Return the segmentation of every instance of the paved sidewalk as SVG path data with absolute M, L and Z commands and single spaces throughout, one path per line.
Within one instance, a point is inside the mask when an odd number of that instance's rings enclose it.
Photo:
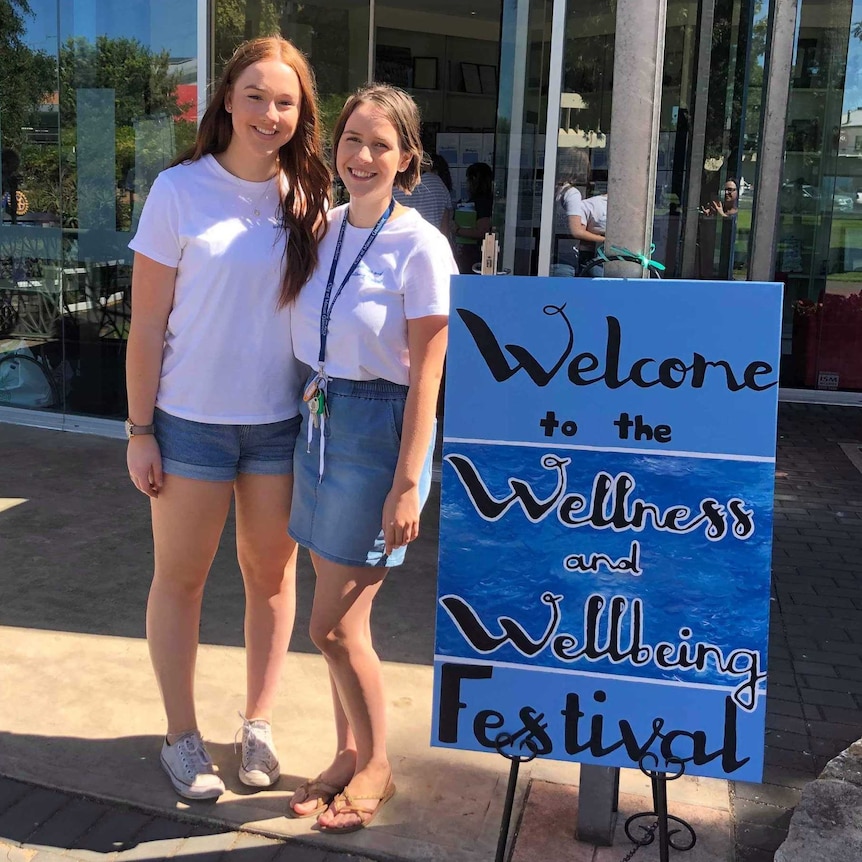
M 232 746 L 243 689 L 242 590 L 229 523 L 205 596 L 197 685 L 201 724 L 229 790 L 217 804 L 182 804 L 168 787 L 156 760 L 164 723 L 143 640 L 143 616 L 152 558 L 146 502 L 126 483 L 122 442 L 0 424 L 0 448 L 5 454 L 0 480 L 0 640 L 3 650 L 0 709 L 0 809 L 0 860 L 78 860 L 196 858 L 214 860 L 241 852 L 238 862 L 272 859 L 317 862 L 364 858 L 486 862 L 494 857 L 507 769 L 495 756 L 429 748 L 437 526 L 434 499 L 407 567 L 388 579 L 376 609 L 377 647 L 385 664 L 392 742 L 399 793 L 371 830 L 342 838 L 316 835 L 309 823 L 282 816 L 292 788 L 326 762 L 333 742 L 323 664 L 306 635 L 314 579 L 306 557 L 300 561 L 298 618 L 274 728 L 286 775 L 274 791 L 251 795 L 235 779 L 236 757 Z M 766 776 L 762 785 L 685 778 L 671 785 L 671 812 L 689 819 L 698 830 L 698 846 L 680 857 L 688 862 L 767 862 L 784 836 L 800 787 L 862 732 L 862 476 L 839 443 L 862 443 L 862 410 L 782 404 L 780 419 Z M 523 768 L 516 806 L 519 828 L 512 862 L 619 862 L 631 847 L 620 839 L 609 849 L 574 843 L 578 766 L 543 761 Z M 648 783 L 638 772 L 622 771 L 621 813 L 648 808 Z M 638 851 L 634 862 L 658 859 L 655 847 Z
M 828 761 L 862 735 L 862 471 L 862 413 L 860 409 L 782 403 L 779 415 L 773 566 L 773 595 L 769 653 L 769 680 L 764 784 L 759 785 L 737 782 L 731 784 L 738 862 L 771 862 L 774 852 L 785 838 L 792 811 L 806 782 L 816 777 Z

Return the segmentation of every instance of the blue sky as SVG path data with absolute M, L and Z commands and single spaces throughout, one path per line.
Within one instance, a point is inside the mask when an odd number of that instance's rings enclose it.
M 59 0 L 59 12 L 60 42 L 71 36 L 82 36 L 92 41 L 97 35 L 135 37 L 155 51 L 167 50 L 173 57 L 196 57 L 196 0 Z M 26 40 L 30 47 L 52 54 L 57 52 L 58 30 L 58 0 L 30 0 L 33 15 L 26 19 Z

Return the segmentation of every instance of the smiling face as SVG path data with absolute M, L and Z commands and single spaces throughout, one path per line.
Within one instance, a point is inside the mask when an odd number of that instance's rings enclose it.
M 371 102 L 359 102 L 348 118 L 337 144 L 336 153 L 336 168 L 351 197 L 351 202 L 372 208 L 381 204 L 385 208 L 391 197 L 396 174 L 406 169 L 411 160 L 411 154 L 402 150 L 397 130 L 379 106 Z
M 225 109 L 231 114 L 232 134 L 228 152 L 233 159 L 275 162 L 279 149 L 293 137 L 299 122 L 302 100 L 302 92 L 299 79 L 295 71 L 278 58 L 257 61 L 244 69 L 235 82 L 225 100 Z

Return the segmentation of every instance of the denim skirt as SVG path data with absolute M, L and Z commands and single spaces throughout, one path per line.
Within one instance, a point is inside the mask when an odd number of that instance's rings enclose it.
M 307 442 L 308 412 L 303 415 L 303 425 L 294 452 L 294 486 L 289 533 L 295 541 L 327 560 L 349 566 L 390 567 L 401 565 L 407 546 L 396 549 L 387 557 L 381 524 L 383 504 L 391 489 L 399 454 L 404 411 L 408 387 L 380 379 L 359 381 L 334 378 L 328 381 L 327 394 L 329 413 L 325 425 L 324 470 L 320 479 L 320 429 L 314 429 L 310 447 Z M 423 507 L 430 490 L 434 442 L 432 438 L 419 483 L 420 502 Z

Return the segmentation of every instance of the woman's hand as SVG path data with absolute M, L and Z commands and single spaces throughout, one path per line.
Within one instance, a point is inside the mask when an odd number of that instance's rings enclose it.
M 127 452 L 127 463 L 130 477 L 136 488 L 144 494 L 152 498 L 157 498 L 160 490 L 163 485 L 163 477 L 162 462 L 158 444 L 154 435 L 137 435 L 129 438 Z
M 404 489 L 391 488 L 384 503 L 382 515 L 382 527 L 385 543 L 385 552 L 387 556 L 395 549 L 405 546 L 416 539 L 419 534 L 419 526 L 421 507 L 418 486 L 414 485 Z

